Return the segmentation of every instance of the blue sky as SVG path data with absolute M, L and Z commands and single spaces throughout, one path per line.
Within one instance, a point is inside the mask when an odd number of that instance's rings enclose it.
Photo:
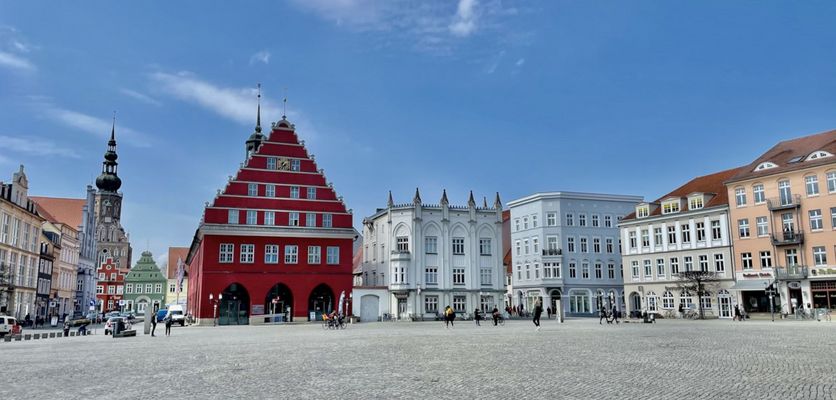
M 33 195 L 79 197 L 99 173 L 112 111 L 117 110 L 120 171 L 125 197 L 123 220 L 137 252 L 148 248 L 161 257 L 169 246 L 189 246 L 203 207 L 244 159 L 244 142 L 255 125 L 255 83 L 264 85 L 265 121 L 280 120 L 282 94 L 287 90 L 289 118 L 355 216 L 355 225 L 385 203 L 388 189 L 398 202 L 408 202 L 418 185 L 426 202 L 436 202 L 445 187 L 453 203 L 464 203 L 471 188 L 480 199 L 499 190 L 504 202 L 538 191 L 565 190 L 634 194 L 654 199 L 690 178 L 747 163 L 780 140 L 836 128 L 836 28 L 832 25 L 836 2 L 749 2 L 745 1 L 627 2 L 456 0 L 439 1 L 293 0 L 281 3 L 253 1 L 233 4 L 220 1 L 146 2 L 0 2 L 0 179 L 8 180 L 20 162 L 26 165 Z

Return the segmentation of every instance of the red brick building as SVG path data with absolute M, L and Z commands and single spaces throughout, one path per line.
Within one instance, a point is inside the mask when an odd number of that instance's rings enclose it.
M 246 142 L 246 159 L 235 175 L 207 206 L 188 253 L 188 311 L 201 323 L 212 323 L 215 316 L 219 324 L 244 324 L 265 322 L 269 313 L 299 321 L 315 318 L 336 308 L 341 294 L 349 295 L 352 285 L 352 242 L 355 235 L 351 211 L 347 209 L 297 135 L 294 126 L 284 118 L 273 126 L 268 136 L 261 133 L 259 109 L 255 131 Z
M 98 279 L 96 288 L 97 306 L 98 312 L 120 311 L 119 301 L 123 299 L 124 291 L 124 278 L 128 271 L 119 269 L 118 265 L 111 257 L 107 257 L 97 268 Z

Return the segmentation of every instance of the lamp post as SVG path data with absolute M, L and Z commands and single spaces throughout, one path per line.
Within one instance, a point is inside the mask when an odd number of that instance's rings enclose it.
M 767 286 L 765 290 L 765 291 L 769 298 L 769 302 L 772 322 L 774 322 L 774 300 L 773 300 L 775 293 L 774 287 L 774 283 L 772 284 L 765 282 Z
M 349 295 L 348 299 L 348 303 L 346 307 L 346 313 L 349 317 L 349 322 L 353 321 L 353 310 L 349 311 L 352 304 L 353 296 L 353 292 L 350 292 Z M 420 293 L 420 287 L 419 290 L 419 295 Z
M 214 299 L 212 293 L 209 294 L 209 299 L 210 301 L 213 305 L 213 326 L 217 326 L 217 312 L 218 304 L 222 299 L 222 294 L 219 294 L 217 299 Z

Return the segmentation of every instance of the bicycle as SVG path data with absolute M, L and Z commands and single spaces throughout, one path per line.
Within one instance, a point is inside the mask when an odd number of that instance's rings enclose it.
M 497 316 L 496 323 L 499 326 L 504 326 L 505 322 L 505 319 L 501 314 Z
M 690 310 L 690 309 L 684 312 L 683 318 L 691 319 L 694 320 L 699 319 L 699 313 L 693 310 Z

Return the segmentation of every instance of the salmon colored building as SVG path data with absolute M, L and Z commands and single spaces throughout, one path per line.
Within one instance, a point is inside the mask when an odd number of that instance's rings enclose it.
M 255 131 L 246 142 L 246 159 L 239 170 L 207 205 L 185 261 L 188 266 L 188 312 L 195 316 L 197 324 L 252 324 L 281 320 L 313 320 L 338 307 L 341 294 L 349 296 L 352 286 L 352 248 L 355 235 L 351 211 L 346 208 L 298 136 L 295 127 L 285 118 L 274 124 L 267 136 L 261 133 L 260 106 Z
M 734 242 L 733 253 L 735 258 L 736 288 L 742 305 L 748 312 L 770 312 L 769 289 L 774 289 L 772 309 L 777 313 L 793 314 L 802 307 L 806 310 L 827 308 L 836 310 L 836 155 L 836 130 L 780 142 L 726 182 Z

